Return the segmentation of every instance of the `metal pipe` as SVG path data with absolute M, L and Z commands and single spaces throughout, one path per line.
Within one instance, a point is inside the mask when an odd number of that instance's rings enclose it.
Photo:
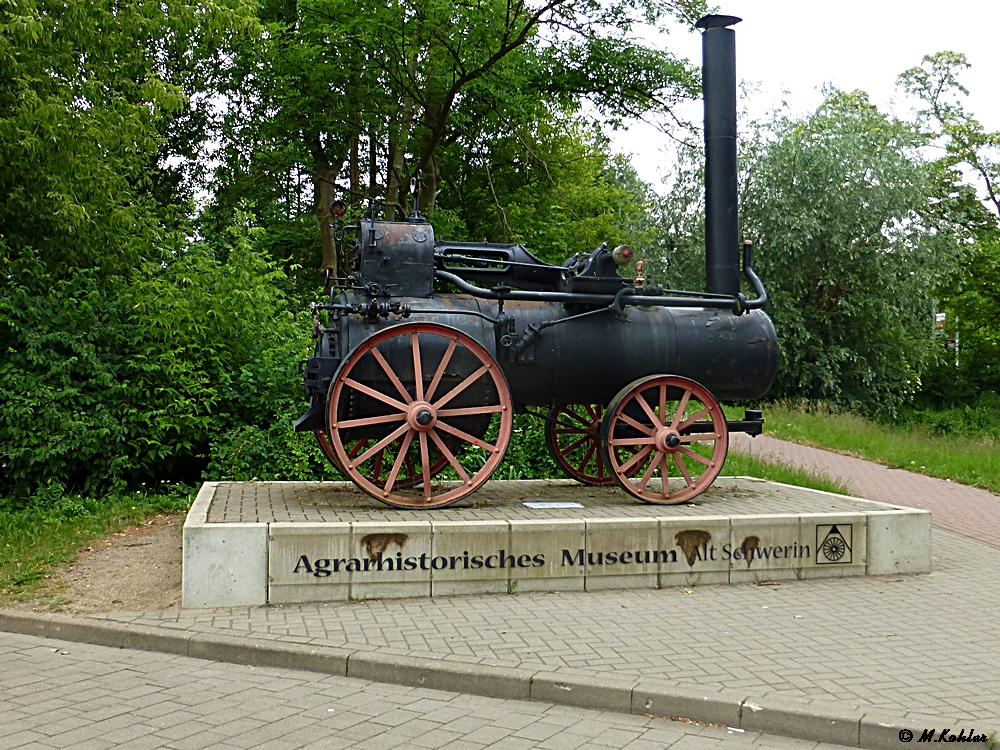
M 746 310 L 761 309 L 768 303 L 768 296 L 761 280 L 752 269 L 752 242 L 748 240 L 743 242 L 743 273 L 749 281 L 757 299 L 747 301 L 741 296 L 742 307 Z
M 708 292 L 736 296 L 740 291 L 739 264 L 739 222 L 738 217 L 735 32 L 728 27 L 740 22 L 740 17 L 708 14 L 696 23 L 697 28 L 702 29 L 703 57 L 704 130 L 706 159 L 705 170 L 706 288 Z
M 436 278 L 454 285 L 464 292 L 476 297 L 496 300 L 552 302 L 560 303 L 608 305 L 615 300 L 615 295 L 583 294 L 559 292 L 543 292 L 521 291 L 506 288 L 502 291 L 489 290 L 478 287 L 449 272 L 438 270 L 435 273 Z M 621 295 L 620 300 L 623 305 L 704 308 L 736 310 L 739 304 L 736 297 L 705 298 L 634 295 Z

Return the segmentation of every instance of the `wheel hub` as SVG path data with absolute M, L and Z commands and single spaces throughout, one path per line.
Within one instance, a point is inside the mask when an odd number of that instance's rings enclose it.
M 675 430 L 669 427 L 664 427 L 656 432 L 654 439 L 654 444 L 658 452 L 672 452 L 676 450 L 681 443 L 679 433 Z
M 436 411 L 430 403 L 422 401 L 418 401 L 410 405 L 407 412 L 407 422 L 412 429 L 422 432 L 427 432 L 433 428 L 437 421 L 437 416 Z

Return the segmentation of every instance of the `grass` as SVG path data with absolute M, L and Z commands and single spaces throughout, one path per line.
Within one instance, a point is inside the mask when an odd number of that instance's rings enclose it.
M 869 459 L 891 466 L 981 487 L 1000 494 L 1000 447 L 990 438 L 935 435 L 930 427 L 917 424 L 910 426 L 887 426 L 847 413 L 838 413 L 819 405 L 796 406 L 785 403 L 776 403 L 764 406 L 765 428 L 767 433 L 781 439 L 834 450 Z
M 116 493 L 100 498 L 64 494 L 60 488 L 51 485 L 24 502 L 16 502 L 10 498 L 0 498 L 0 603 L 23 598 L 40 589 L 56 566 L 72 562 L 79 547 L 127 527 L 141 524 L 146 519 L 158 513 L 173 513 L 185 511 L 194 499 L 194 492 L 187 487 L 165 487 L 162 493 Z

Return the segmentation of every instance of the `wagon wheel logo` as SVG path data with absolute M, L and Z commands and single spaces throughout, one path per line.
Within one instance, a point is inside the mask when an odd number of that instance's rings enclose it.
M 826 558 L 832 561 L 840 561 L 846 552 L 847 546 L 843 539 L 839 537 L 829 536 L 824 542 L 822 546 L 822 551 Z
M 816 528 L 817 545 L 816 564 L 849 564 L 853 563 L 852 546 L 853 528 L 851 524 L 834 525 L 818 524 Z

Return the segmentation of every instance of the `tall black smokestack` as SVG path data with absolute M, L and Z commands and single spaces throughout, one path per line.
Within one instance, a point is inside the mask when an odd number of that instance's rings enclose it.
M 705 178 L 706 220 L 706 292 L 736 296 L 740 290 L 740 256 L 737 175 L 735 32 L 729 27 L 743 20 L 734 16 L 708 15 L 696 22 L 696 28 L 703 29 L 703 76 L 704 124 L 706 155 Z

